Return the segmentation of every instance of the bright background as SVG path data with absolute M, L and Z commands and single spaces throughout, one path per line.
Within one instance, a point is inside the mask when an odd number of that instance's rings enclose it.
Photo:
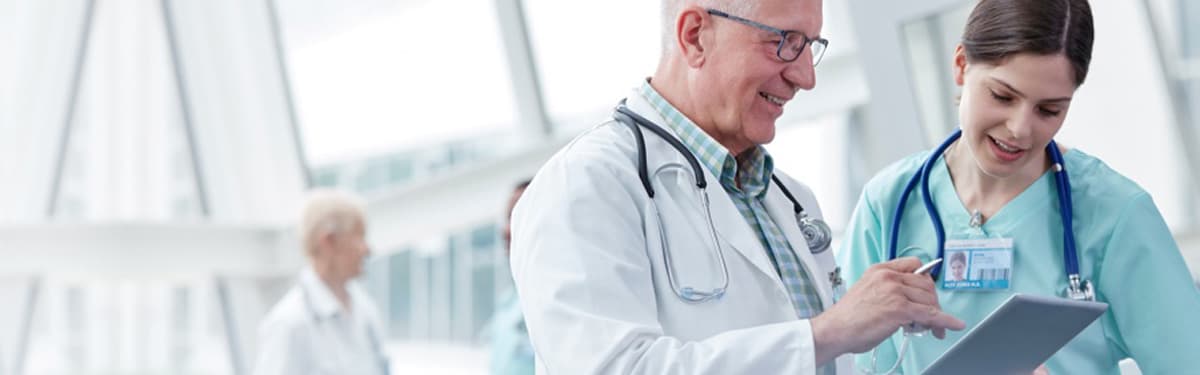
M 486 327 L 499 296 L 512 287 L 497 236 L 509 190 L 579 131 L 604 120 L 617 101 L 653 72 L 659 48 L 657 1 L 455 0 L 0 0 L 0 188 L 0 303 L 0 374 L 228 374 L 250 367 L 255 350 L 254 327 L 303 264 L 292 227 L 302 195 L 309 186 L 331 186 L 358 192 L 369 201 L 370 241 L 375 252 L 363 281 L 384 311 L 394 373 L 473 374 L 487 371 Z M 818 70 L 818 87 L 790 102 L 770 149 L 779 167 L 812 187 L 839 237 L 865 179 L 890 161 L 932 145 L 956 124 L 949 60 L 972 0 L 825 0 L 825 35 L 831 48 Z M 1196 186 L 1200 186 L 1200 5 L 1188 0 L 1093 0 L 1098 37 L 1090 76 L 1078 93 L 1060 140 L 1098 156 L 1152 193 L 1195 271 L 1200 268 Z

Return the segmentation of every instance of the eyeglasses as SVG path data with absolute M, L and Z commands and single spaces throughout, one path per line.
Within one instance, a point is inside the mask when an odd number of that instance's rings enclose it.
M 754 21 L 736 16 L 714 9 L 706 9 L 708 14 L 724 18 L 779 35 L 780 39 L 777 49 L 777 57 L 786 62 L 794 62 L 804 51 L 805 47 L 811 45 L 812 65 L 816 66 L 821 60 L 828 46 L 828 40 L 819 37 L 812 39 L 800 32 L 776 28 Z

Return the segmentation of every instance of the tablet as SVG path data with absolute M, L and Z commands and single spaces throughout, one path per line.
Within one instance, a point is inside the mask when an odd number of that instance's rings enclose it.
M 1062 298 L 1014 294 L 973 328 L 922 372 L 927 375 L 954 374 L 1029 374 L 1100 316 L 1107 308 L 1107 303 L 1078 301 Z

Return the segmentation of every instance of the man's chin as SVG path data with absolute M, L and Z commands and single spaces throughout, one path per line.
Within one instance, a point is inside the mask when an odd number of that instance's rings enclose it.
M 763 145 L 768 144 L 773 141 L 776 135 L 776 127 L 774 120 L 769 121 L 764 121 L 752 126 L 745 134 L 746 138 L 756 145 Z

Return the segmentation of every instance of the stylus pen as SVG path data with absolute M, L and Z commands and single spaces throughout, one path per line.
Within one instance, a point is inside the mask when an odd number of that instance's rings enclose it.
M 923 265 L 913 272 L 915 274 L 929 274 L 935 266 L 942 262 L 942 258 L 938 258 Z
M 942 262 L 943 258 L 938 258 L 923 265 L 913 272 L 913 274 L 929 274 L 935 266 Z M 905 334 L 914 335 L 920 335 L 928 329 L 922 325 L 914 323 L 911 323 L 905 327 Z

